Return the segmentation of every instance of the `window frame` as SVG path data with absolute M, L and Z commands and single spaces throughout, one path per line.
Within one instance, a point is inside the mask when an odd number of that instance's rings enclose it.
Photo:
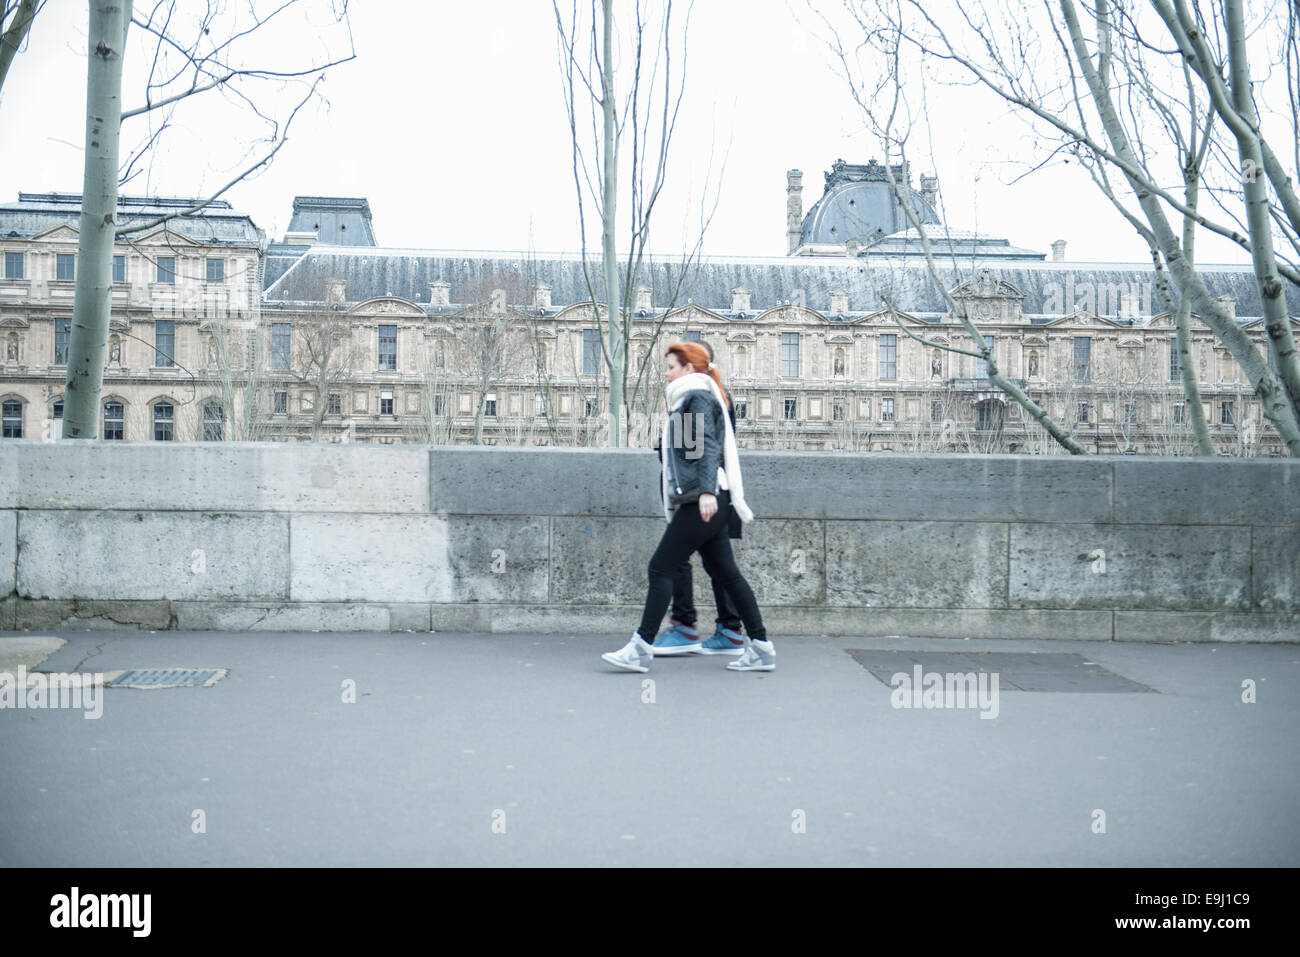
M 985 379 L 989 378 L 988 361 L 981 356 L 976 358 L 975 379 Z M 984 345 L 988 348 L 991 354 L 995 344 L 995 336 L 991 334 L 984 334 Z
M 1091 352 L 1092 336 L 1073 336 L 1073 347 L 1072 368 L 1074 381 L 1091 381 Z M 1080 359 L 1081 344 L 1085 355 L 1082 365 Z
M 0 438 L 22 438 L 24 432 L 25 404 L 20 398 L 9 398 L 0 401 Z M 11 423 L 16 423 L 16 434 L 10 434 Z M 11 405 L 17 408 L 11 411 Z
M 890 334 L 882 333 L 878 346 L 878 378 L 882 381 L 890 381 L 897 380 L 897 334 Z
M 54 360 L 52 364 L 56 366 L 67 366 L 70 348 L 72 317 L 57 316 L 53 318 L 54 328 Z M 62 341 L 62 348 L 59 347 Z
M 378 371 L 397 371 L 397 347 L 398 325 L 385 323 L 378 325 L 377 331 L 378 341 L 377 359 L 378 365 Z M 392 330 L 391 337 L 386 335 L 385 330 Z M 390 361 L 392 365 L 386 365 L 386 360 Z
M 600 332 L 598 328 L 583 328 L 582 333 L 582 375 L 599 375 L 601 359 L 601 345 Z
M 799 332 L 782 332 L 780 346 L 780 378 L 799 378 L 801 361 L 800 336 Z
M 176 368 L 175 355 L 175 320 L 167 319 L 154 319 L 155 344 L 154 348 L 155 352 L 153 366 L 155 368 Z M 164 353 L 161 348 L 161 341 L 165 334 L 170 340 L 170 348 Z M 171 328 L 167 333 L 163 333 L 159 327 L 164 324 Z
M 202 425 L 204 441 L 225 441 L 225 422 L 224 413 L 219 402 L 215 400 L 210 400 L 202 406 Z M 219 429 L 219 434 L 215 437 L 210 437 L 214 426 Z M 217 416 L 214 420 L 210 415 L 210 410 L 214 408 L 217 410 Z
M 277 371 L 289 370 L 291 366 L 291 352 L 292 324 L 288 322 L 277 323 L 273 321 L 272 326 L 271 361 L 271 369 Z
M 161 401 L 152 405 L 153 417 L 153 441 L 175 441 L 175 407 L 171 402 Z M 159 428 L 163 425 L 167 426 L 167 435 L 163 438 L 159 438 Z M 159 412 L 164 406 L 169 410 L 166 418 L 160 417 Z
M 118 400 L 111 400 L 103 402 L 101 410 L 101 436 L 107 440 L 124 440 L 125 412 L 125 403 Z M 109 406 L 117 406 L 117 414 L 110 418 Z M 118 434 L 110 434 L 114 431 Z

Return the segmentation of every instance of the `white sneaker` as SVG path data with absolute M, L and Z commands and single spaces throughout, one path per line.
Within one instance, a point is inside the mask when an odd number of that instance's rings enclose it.
M 744 671 L 773 671 L 775 667 L 775 652 L 773 644 L 767 640 L 755 640 L 745 635 L 744 640 L 744 649 L 740 658 L 727 663 L 727 670 Z
M 639 672 L 647 672 L 654 656 L 651 646 L 644 641 L 638 633 L 634 633 L 630 641 L 617 652 L 606 653 L 602 654 L 603 660 L 616 667 L 621 669 Z

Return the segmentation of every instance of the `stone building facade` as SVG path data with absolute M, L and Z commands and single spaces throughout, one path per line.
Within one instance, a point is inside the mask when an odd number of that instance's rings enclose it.
M 581 257 L 400 249 L 377 246 L 365 199 L 298 196 L 284 241 L 262 245 L 252 221 L 222 205 L 123 245 L 125 277 L 117 287 L 105 381 L 105 437 L 132 439 L 230 438 L 378 443 L 600 444 L 609 395 L 592 304 L 605 299 L 597 276 L 589 287 Z M 806 215 L 788 187 L 787 256 L 778 258 L 647 258 L 633 297 L 629 393 L 634 443 L 649 441 L 652 412 L 662 406 L 662 350 L 673 340 L 696 337 L 709 344 L 735 401 L 742 448 L 1061 453 L 1061 447 L 988 381 L 979 359 L 936 346 L 973 347 L 920 256 L 919 238 L 891 202 L 879 167 L 839 164 L 827 176 L 826 193 Z M 932 221 L 935 180 L 924 176 L 917 201 L 923 227 L 942 255 L 941 284 L 971 312 L 1002 370 L 1092 452 L 1193 455 L 1169 315 L 1158 302 L 1149 264 L 1071 263 L 1057 243 L 1050 257 L 996 238 L 945 229 Z M 21 195 L 17 205 L 0 206 L 0 246 L 23 257 L 23 275 L 0 284 L 0 331 L 9 357 L 0 371 L 7 435 L 53 435 L 66 368 L 59 365 L 73 286 L 58 273 L 75 247 L 75 197 Z M 1193 353 L 1207 419 L 1220 454 L 1281 455 L 1281 447 L 1235 363 L 1206 326 L 1193 316 Z M 1236 311 L 1239 325 L 1264 349 L 1259 293 L 1249 266 L 1203 268 L 1209 287 Z M 176 282 L 164 282 L 159 271 L 175 254 Z M 166 345 L 178 366 L 157 364 Z M 167 207 L 149 199 L 133 215 Z
M 244 378 L 228 371 L 233 362 L 242 364 L 249 337 L 255 334 L 260 309 L 261 237 L 250 219 L 219 200 L 198 213 L 141 230 L 115 246 L 108 336 L 99 436 L 106 439 L 141 440 L 231 439 L 243 408 Z M 80 195 L 20 193 L 17 203 L 0 204 L 0 251 L 5 265 L 0 280 L 0 423 L 4 437 L 60 438 L 76 278 Z M 146 226 L 165 215 L 190 209 L 201 200 L 120 197 L 118 224 Z
M 573 259 L 534 259 L 317 247 L 268 290 L 263 306 L 266 325 L 288 331 L 314 322 L 311 304 L 292 290 L 310 274 L 335 277 L 335 296 L 360 359 L 337 385 L 323 436 L 342 441 L 410 441 L 585 444 L 599 442 L 608 397 L 590 300 L 563 279 L 575 266 Z M 662 385 L 662 349 L 673 340 L 698 337 L 710 344 L 737 406 L 739 442 L 753 448 L 1059 453 L 1060 447 L 989 381 L 979 359 L 927 346 L 907 334 L 968 349 L 973 346 L 963 326 L 946 312 L 856 307 L 845 289 L 831 289 L 826 300 L 808 302 L 809 275 L 785 280 L 806 282 L 778 302 L 757 303 L 745 280 L 790 268 L 787 262 L 703 262 L 699 271 L 730 290 L 729 300 L 657 305 L 653 285 L 641 288 L 631 335 L 633 376 L 645 369 L 633 409 L 653 409 Z M 951 287 L 955 299 L 968 301 L 1001 369 L 1091 450 L 1102 453 L 1194 454 L 1176 361 L 1173 320 L 1164 312 L 1143 314 L 1140 272 L 1101 292 L 1114 300 L 1114 310 L 1076 307 L 1057 315 L 1025 310 L 1029 296 L 1006 272 L 987 267 Z M 1193 349 L 1208 422 L 1218 451 L 1227 454 L 1282 454 L 1234 360 L 1194 316 Z M 281 435 L 301 437 L 319 391 L 301 377 L 283 384 Z M 1058 286 L 1083 300 L 1093 293 L 1086 266 L 1071 272 L 1041 263 L 1036 306 Z M 1254 281 L 1248 269 L 1214 273 L 1219 286 L 1243 291 Z M 1240 323 L 1263 349 L 1262 319 L 1242 317 Z M 419 283 L 420 292 L 394 282 L 399 275 Z M 527 293 L 507 294 L 511 282 Z
M 979 359 L 921 343 L 974 347 L 927 270 L 915 228 L 887 231 L 906 221 L 879 166 L 837 164 L 827 175 L 826 192 L 807 214 L 792 187 L 787 226 L 791 255 L 780 258 L 647 258 L 635 293 L 631 332 L 633 441 L 649 441 L 645 411 L 656 408 L 662 388 L 662 349 L 678 338 L 698 338 L 710 344 L 737 405 L 738 441 L 751 448 L 1060 453 L 1063 449 L 990 382 Z M 268 249 L 263 316 L 281 351 L 272 433 L 283 437 L 383 443 L 408 441 L 562 444 L 600 443 L 608 395 L 592 303 L 605 300 L 597 275 L 589 287 L 580 256 L 437 251 L 317 242 L 299 232 Z M 1070 263 L 1060 242 L 1049 257 L 1001 239 L 942 228 L 933 222 L 934 177 L 923 177 L 916 209 L 940 260 L 943 285 L 970 313 L 991 344 L 1001 372 L 1016 382 L 1089 450 L 1103 453 L 1194 454 L 1195 446 L 1187 420 L 1170 314 L 1160 306 L 1149 264 Z M 1194 315 L 1193 349 L 1207 422 L 1221 454 L 1281 455 L 1281 447 L 1231 356 Z M 1258 291 L 1250 267 L 1224 266 L 1201 271 L 1261 349 L 1265 342 Z M 349 345 L 346 373 L 325 369 L 299 331 L 321 327 L 320 304 L 326 300 Z M 312 414 L 323 401 L 330 414 Z

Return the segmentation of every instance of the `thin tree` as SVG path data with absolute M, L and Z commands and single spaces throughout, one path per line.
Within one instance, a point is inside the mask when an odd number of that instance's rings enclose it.
M 353 58 L 349 30 L 346 55 L 340 56 L 309 54 L 308 62 L 274 69 L 245 64 L 240 42 L 280 25 L 300 0 L 282 0 L 278 4 L 251 2 L 237 11 L 211 0 L 203 5 L 158 0 L 139 18 L 133 17 L 132 0 L 89 0 L 86 137 L 76 285 L 65 394 L 64 438 L 95 438 L 97 432 L 111 300 L 111 261 L 114 243 L 155 229 L 176 217 L 193 216 L 272 160 L 288 141 L 289 128 L 300 110 L 315 96 L 326 69 Z M 136 178 L 156 154 L 179 103 L 219 90 L 266 124 L 268 131 L 260 150 L 254 145 L 235 176 L 189 207 L 123 224 L 117 220 L 118 185 Z M 122 109 L 123 64 L 129 31 L 132 26 L 153 48 L 141 103 L 132 109 Z M 123 122 L 138 117 L 148 118 L 151 127 L 123 165 L 120 161 L 120 129 Z M 293 98 L 285 116 L 259 100 L 259 89 L 272 98 L 279 91 L 305 88 L 305 96 Z M 327 5 L 336 24 L 348 29 L 347 0 L 319 0 Z M 303 45 L 285 45 L 295 51 Z
M 4 83 L 14 58 L 18 54 L 36 16 L 44 4 L 44 0 L 0 0 L 0 92 L 3 92 Z
M 563 89 L 571 137 L 584 279 L 593 303 L 605 302 L 607 309 L 598 318 L 601 354 L 608 378 L 607 442 L 617 447 L 628 443 L 629 347 L 633 325 L 633 307 L 646 263 L 651 222 L 667 178 L 673 136 L 686 85 L 685 50 L 689 30 L 690 6 L 679 30 L 673 21 L 674 3 L 666 0 L 653 8 L 641 0 L 631 3 L 632 22 L 616 32 L 614 0 L 593 0 L 584 17 L 574 0 L 567 16 L 561 13 L 559 0 L 553 0 Z M 683 254 L 679 277 L 696 261 L 712 214 L 702 202 L 700 227 L 694 247 Z M 601 242 L 597 270 L 588 257 L 588 206 L 600 222 Z M 620 176 L 626 170 L 627 213 L 619 216 Z M 621 222 L 628 224 L 627 247 L 620 262 L 617 237 Z M 706 194 L 713 167 L 712 152 L 705 172 Z M 616 48 L 615 34 L 627 39 Z M 623 76 L 623 93 L 616 83 Z

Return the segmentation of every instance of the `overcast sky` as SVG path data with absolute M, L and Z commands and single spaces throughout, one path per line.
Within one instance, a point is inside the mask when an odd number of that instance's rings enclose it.
M 354 0 L 350 9 L 357 59 L 334 69 L 323 88 L 330 103 L 299 115 L 289 141 L 269 168 L 225 197 L 276 239 L 284 233 L 295 195 L 364 196 L 370 204 L 380 245 L 436 249 L 571 251 L 579 248 L 570 143 L 561 90 L 553 9 L 546 0 L 478 0 L 472 3 Z M 823 174 L 837 158 L 860 163 L 880 155 L 832 61 L 802 0 L 698 0 L 692 13 L 686 97 L 652 244 L 659 252 L 678 252 L 695 232 L 709 155 L 727 160 L 716 211 L 704 248 L 709 255 L 784 256 L 786 170 L 804 170 L 804 211 L 822 194 Z M 1014 244 L 1048 252 L 1053 239 L 1066 239 L 1069 259 L 1147 261 L 1147 249 L 1071 167 L 1055 166 L 1013 183 L 1034 156 L 1021 124 L 993 104 L 951 92 L 930 101 L 936 127 L 938 169 L 919 161 L 913 173 L 937 172 L 950 225 L 1005 237 Z M 81 191 L 81 141 L 84 134 L 86 3 L 82 0 L 49 0 L 25 50 L 13 63 L 0 104 L 0 200 L 14 201 L 19 191 Z M 219 103 L 194 100 L 176 112 L 177 133 L 127 193 L 197 196 L 225 181 L 241 153 L 221 154 L 240 138 Z M 1232 249 L 1207 245 L 1198 250 L 1202 261 L 1244 262 Z M 124 106 L 138 103 L 138 82 L 124 91 Z M 124 142 L 144 129 L 138 119 L 124 129 Z

